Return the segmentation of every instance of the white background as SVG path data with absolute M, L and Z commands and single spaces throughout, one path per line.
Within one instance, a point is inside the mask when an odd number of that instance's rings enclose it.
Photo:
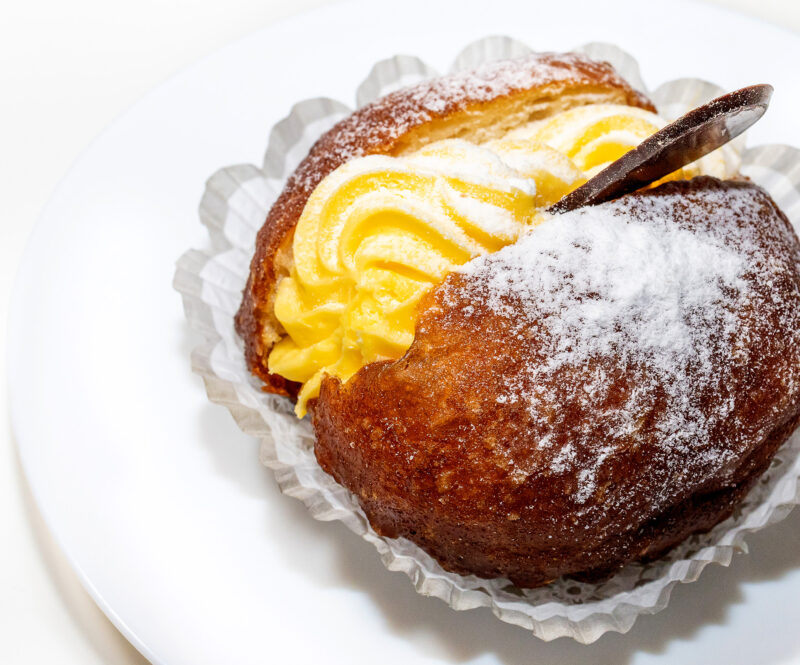
M 5 376 L 6 316 L 14 276 L 26 239 L 50 193 L 82 150 L 111 122 L 142 95 L 186 65 L 221 46 L 282 17 L 326 4 L 331 0 L 140 0 L 128 3 L 93 0 L 31 0 L 13 3 L 2 0 L 0 15 L 0 269 L 0 375 Z M 146 662 L 118 633 L 82 589 L 43 524 L 22 477 L 8 421 L 5 378 L 0 383 L 0 663 L 54 663 L 90 665 L 97 663 L 141 664 Z M 800 32 L 800 4 L 793 0 L 715 0 L 720 4 Z M 387 17 L 402 4 L 396 1 L 387 6 Z

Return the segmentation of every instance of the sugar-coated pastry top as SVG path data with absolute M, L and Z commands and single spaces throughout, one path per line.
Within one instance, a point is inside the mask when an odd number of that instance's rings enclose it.
M 317 457 L 324 469 L 357 495 L 374 528 L 383 535 L 413 539 L 450 570 L 510 579 L 523 586 L 537 586 L 563 574 L 604 575 L 631 561 L 658 556 L 693 532 L 709 528 L 727 516 L 768 465 L 771 457 L 800 420 L 800 243 L 785 217 L 765 192 L 750 183 L 703 178 L 676 181 L 611 202 L 551 218 L 499 252 L 472 260 L 423 298 L 414 341 L 402 359 L 368 364 L 345 383 L 326 377 L 314 413 Z
M 502 387 L 495 395 L 496 402 L 522 410 L 540 436 L 532 439 L 538 451 L 514 466 L 513 472 L 525 478 L 547 459 L 552 475 L 569 474 L 578 481 L 571 496 L 577 512 L 599 491 L 604 491 L 603 511 L 615 510 L 624 516 L 628 498 L 622 481 L 612 492 L 604 492 L 616 458 L 635 449 L 644 429 L 658 432 L 647 464 L 664 472 L 651 476 L 649 500 L 660 510 L 685 489 L 674 475 L 730 476 L 740 463 L 749 424 L 740 422 L 724 436 L 713 435 L 738 420 L 746 369 L 768 357 L 795 357 L 800 340 L 800 304 L 797 277 L 798 254 L 785 251 L 796 244 L 792 233 L 780 225 L 755 227 L 766 201 L 749 187 L 705 188 L 703 196 L 686 199 L 680 188 L 659 195 L 625 199 L 556 216 L 496 254 L 471 261 L 460 271 L 464 279 L 444 295 L 453 294 L 454 318 L 480 321 L 485 311 L 505 320 L 503 342 L 528 347 L 516 363 L 497 378 Z M 783 390 L 774 398 L 778 409 L 800 396 L 800 368 L 782 360 L 776 380 Z M 588 416 L 581 427 L 569 427 L 569 437 L 558 438 L 571 407 Z M 754 339 L 761 338 L 768 349 L 752 347 Z M 625 389 L 621 387 L 617 371 L 625 371 Z M 502 340 L 486 340 L 487 351 Z M 655 414 L 651 408 L 656 402 L 664 404 Z

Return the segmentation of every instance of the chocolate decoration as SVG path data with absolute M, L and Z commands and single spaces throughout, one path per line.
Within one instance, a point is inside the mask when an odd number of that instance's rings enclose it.
M 773 92 L 772 86 L 764 84 L 746 87 L 721 96 L 690 111 L 654 134 L 548 209 L 549 213 L 563 213 L 583 206 L 600 204 L 646 186 L 700 158 L 733 139 L 754 124 L 766 111 Z

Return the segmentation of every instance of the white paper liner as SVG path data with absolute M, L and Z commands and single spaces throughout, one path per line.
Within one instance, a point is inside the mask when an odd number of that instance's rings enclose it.
M 203 378 L 210 401 L 226 406 L 244 432 L 261 438 L 261 461 L 274 471 L 282 492 L 302 500 L 316 520 L 339 520 L 376 547 L 387 569 L 405 571 L 420 594 L 439 597 L 458 611 L 487 605 L 500 620 L 526 627 L 544 641 L 566 636 L 590 644 L 608 631 L 628 632 L 639 615 L 658 612 L 666 606 L 674 583 L 695 581 L 707 563 L 729 564 L 734 550 L 747 551 L 743 536 L 784 518 L 799 500 L 800 436 L 797 431 L 778 452 L 770 468 L 731 517 L 706 534 L 692 536 L 660 560 L 645 565 L 631 564 L 603 584 L 590 584 L 561 579 L 539 589 L 521 590 L 503 579 L 489 580 L 450 573 L 409 540 L 381 538 L 373 531 L 354 497 L 319 468 L 313 453 L 314 435 L 308 419 L 297 421 L 288 400 L 263 393 L 245 366 L 242 342 L 234 332 L 233 321 L 249 271 L 256 233 L 288 177 L 321 134 L 350 112 L 347 106 L 331 99 L 316 98 L 300 102 L 272 129 L 262 168 L 245 164 L 221 169 L 210 178 L 200 205 L 200 219 L 209 230 L 210 242 L 208 250 L 190 250 L 179 259 L 173 285 L 182 295 L 188 324 L 205 338 L 192 354 L 192 369 Z M 796 227 L 800 230 L 800 151 L 786 145 L 752 147 L 742 153 L 742 172 L 767 189 Z M 635 87 L 649 94 L 665 117 L 671 119 L 720 93 L 718 86 L 692 78 L 671 81 L 648 93 L 634 58 L 612 44 L 594 43 L 575 49 L 610 62 Z M 356 93 L 359 106 L 400 87 L 437 74 L 433 68 L 414 56 L 398 56 L 377 63 Z M 469 69 L 492 60 L 531 53 L 530 47 L 507 37 L 488 37 L 468 45 L 457 57 L 450 71 Z

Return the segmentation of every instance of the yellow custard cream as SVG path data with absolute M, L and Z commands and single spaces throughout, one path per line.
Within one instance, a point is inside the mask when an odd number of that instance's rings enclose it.
M 346 381 L 367 362 L 400 358 L 412 343 L 418 302 L 425 293 L 443 280 L 447 273 L 475 257 L 501 249 L 537 223 L 537 214 L 666 124 L 658 115 L 636 108 L 616 105 L 593 105 L 575 108 L 516 129 L 501 139 L 477 145 L 458 139 L 438 141 L 403 157 L 367 156 L 349 161 L 327 176 L 310 196 L 296 228 L 293 247 L 294 268 L 279 284 L 274 311 L 286 333 L 269 355 L 269 371 L 303 384 L 296 406 L 297 416 L 304 416 L 308 400 L 317 397 L 324 373 Z M 720 149 L 671 176 L 670 180 L 702 174 L 728 177 L 739 169 L 736 151 Z

